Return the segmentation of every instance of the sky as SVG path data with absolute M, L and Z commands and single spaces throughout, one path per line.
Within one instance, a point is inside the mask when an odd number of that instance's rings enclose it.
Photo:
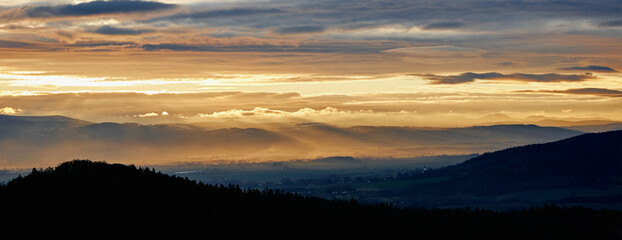
M 508 119 L 525 121 L 536 116 L 572 120 L 596 119 L 622 121 L 622 4 L 620 0 L 554 0 L 446 0 L 373 1 L 369 0 L 260 1 L 184 0 L 158 1 L 56 1 L 0 0 L 0 115 L 62 115 L 96 122 L 181 123 L 214 122 L 272 122 L 309 121 L 348 125 L 463 126 Z

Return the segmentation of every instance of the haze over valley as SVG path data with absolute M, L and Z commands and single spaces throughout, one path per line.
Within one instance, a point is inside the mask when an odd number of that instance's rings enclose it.
M 557 238 L 622 239 L 622 33 L 622 0 L 287 0 L 0 0 L 0 232 L 65 232 L 58 229 L 93 232 L 114 232 L 123 223 L 144 234 L 168 230 L 190 234 L 190 228 L 212 236 L 264 238 L 339 239 L 485 238 L 498 239 Z
M 28 117 L 1 115 L 0 120 L 0 149 L 3 153 L 0 158 L 3 168 L 21 168 L 44 167 L 57 164 L 68 159 L 86 159 L 142 165 L 233 162 L 266 162 L 313 159 L 334 156 L 347 156 L 369 158 L 408 158 L 422 156 L 478 154 L 521 145 L 554 141 L 584 133 L 570 128 L 542 127 L 535 125 L 497 125 L 456 128 L 428 128 L 385 126 L 360 126 L 340 127 L 322 123 L 256 124 L 252 127 L 214 128 L 203 127 L 203 123 L 191 124 L 165 124 L 147 125 L 132 123 L 94 123 L 60 116 L 38 117 Z M 601 125 L 615 129 L 619 125 Z

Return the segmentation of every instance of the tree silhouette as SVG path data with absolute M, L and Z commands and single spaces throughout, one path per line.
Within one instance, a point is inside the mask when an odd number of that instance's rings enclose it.
M 622 228 L 622 213 L 605 209 L 600 211 L 576 207 L 568 208 L 549 206 L 508 213 L 501 213 L 476 209 L 399 209 L 386 205 L 361 205 L 354 201 L 331 201 L 313 197 L 304 197 L 277 190 L 242 189 L 236 185 L 212 185 L 157 173 L 151 169 L 83 160 L 76 160 L 61 164 L 54 169 L 34 170 L 27 176 L 17 178 L 0 187 L 0 230 L 4 233 L 29 228 L 54 232 L 70 227 L 79 231 L 120 231 L 134 228 L 138 231 L 195 233 L 213 236 L 227 235 L 231 238 L 269 236 L 276 238 L 333 239 L 438 238 L 476 236 L 482 238 L 524 238 L 543 233 L 556 238 L 568 237 L 613 238 L 618 237 Z

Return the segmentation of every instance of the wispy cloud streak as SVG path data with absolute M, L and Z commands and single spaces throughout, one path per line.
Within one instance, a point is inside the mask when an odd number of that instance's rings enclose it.
M 595 78 L 597 77 L 589 73 L 583 74 L 574 74 L 568 75 L 552 73 L 544 74 L 531 74 L 521 73 L 505 74 L 496 72 L 480 73 L 467 72 L 459 75 L 451 75 L 447 76 L 431 74 L 413 74 L 414 76 L 418 76 L 431 81 L 435 84 L 457 84 L 473 82 L 477 80 L 508 80 L 513 81 L 536 82 L 577 82 Z

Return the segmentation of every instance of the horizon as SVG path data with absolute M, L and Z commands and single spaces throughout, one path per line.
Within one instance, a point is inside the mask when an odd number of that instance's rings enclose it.
M 153 122 L 137 121 L 125 121 L 121 120 L 113 121 L 91 121 L 71 116 L 55 114 L 45 115 L 26 115 L 14 113 L 16 114 L 0 114 L 0 116 L 13 117 L 39 118 L 60 117 L 84 122 L 90 124 L 110 123 L 125 124 L 152 125 L 188 125 L 206 128 L 227 128 L 243 126 L 240 128 L 257 127 L 264 127 L 269 128 L 273 127 L 312 124 L 319 124 L 330 125 L 340 127 L 362 127 L 366 126 L 385 127 L 406 127 L 426 129 L 459 128 L 463 128 L 483 126 L 508 125 L 533 125 L 541 127 L 574 127 L 592 125 L 604 125 L 622 123 L 622 121 L 601 117 L 567 118 L 548 117 L 543 115 L 531 115 L 524 118 L 515 118 L 502 114 L 492 114 L 477 118 L 461 118 L 460 120 L 468 119 L 468 121 L 451 125 L 443 125 L 439 124 L 431 125 L 424 125 L 410 124 L 397 121 L 386 124 L 375 124 L 371 122 L 364 122 L 358 125 L 354 124 L 343 124 L 342 122 L 324 121 L 321 120 L 315 121 L 305 118 L 292 118 L 280 120 L 266 121 L 246 121 L 226 119 L 215 121 L 203 120 L 178 122 L 180 121 L 157 121 Z M 166 112 L 164 116 L 169 115 Z M 403 123 L 403 125 L 397 124 L 398 123 Z
M 555 141 L 591 132 L 600 132 L 622 129 L 622 123 L 618 122 L 592 125 L 578 125 L 561 127 L 530 124 L 498 124 L 452 127 L 386 126 L 343 126 L 311 122 L 291 123 L 230 123 L 226 125 L 210 123 L 164 124 L 115 123 L 109 122 L 94 123 L 61 116 L 22 116 L 0 115 L 0 131 L 7 133 L 0 137 L 0 162 L 3 169 L 14 168 L 47 167 L 72 159 L 87 159 L 127 164 L 150 165 L 179 165 L 196 163 L 209 164 L 228 162 L 242 163 L 285 162 L 304 159 L 309 160 L 337 156 L 347 156 L 363 159 L 402 159 L 406 162 L 420 163 L 419 158 L 425 156 L 463 156 L 495 151 L 518 146 Z M 393 161 L 384 161 L 390 165 Z

